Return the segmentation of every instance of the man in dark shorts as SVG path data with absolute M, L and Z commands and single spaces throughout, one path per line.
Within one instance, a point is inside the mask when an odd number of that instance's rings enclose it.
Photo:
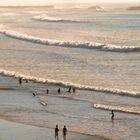
M 22 78 L 19 78 L 19 85 L 23 84 L 22 83 Z
M 71 93 L 71 91 L 72 87 L 70 86 L 68 90 L 69 93 Z
M 112 114 L 111 119 L 114 120 L 114 111 L 112 109 L 111 114 Z
M 58 125 L 56 125 L 55 132 L 55 140 L 59 140 L 58 132 L 59 133 Z
M 63 133 L 63 139 L 66 140 L 67 130 L 66 126 L 64 124 Z
M 46 93 L 49 94 L 49 90 L 47 88 Z

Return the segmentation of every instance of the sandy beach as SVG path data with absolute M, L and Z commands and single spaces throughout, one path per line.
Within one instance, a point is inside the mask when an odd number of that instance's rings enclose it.
M 40 112 L 35 109 L 40 109 L 44 108 L 45 105 L 42 104 L 40 100 L 38 103 L 38 101 L 40 97 L 37 95 L 39 97 L 35 97 L 32 95 L 33 85 L 35 84 L 37 89 L 41 91 L 42 94 L 39 95 L 43 95 L 42 91 L 41 90 L 40 84 L 34 83 L 31 82 L 27 83 L 23 82 L 21 86 L 19 85 L 18 84 L 18 79 L 16 79 L 9 77 L 0 76 L 0 100 L 1 98 L 0 105 L 0 140 L 30 140 L 54 140 L 54 131 L 53 127 L 55 128 L 55 125 L 53 126 L 51 128 L 47 127 L 47 123 L 46 125 L 44 125 L 40 123 L 34 123 L 34 121 L 38 122 L 42 120 L 37 116 L 33 116 L 36 118 L 31 118 L 33 112 L 34 115 L 39 113 Z M 67 140 L 102 140 L 102 139 L 95 136 L 86 135 L 78 133 L 71 132 L 68 130 Z M 64 138 L 62 138 L 62 125 L 60 125 L 61 128 L 59 128 L 60 130 L 59 136 L 60 140 Z M 42 118 L 43 123 L 45 124 L 45 122 Z M 55 95 L 57 93 L 54 93 L 54 97 Z M 54 119 L 54 124 L 55 124 L 55 120 Z

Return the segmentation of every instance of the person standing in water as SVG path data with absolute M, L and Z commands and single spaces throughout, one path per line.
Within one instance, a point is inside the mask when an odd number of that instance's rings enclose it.
M 59 131 L 58 125 L 56 125 L 55 132 L 55 140 L 59 140 L 59 133 L 58 135 Z
M 63 133 L 63 140 L 66 140 L 67 130 L 66 126 L 64 124 Z
M 73 88 L 73 93 L 77 92 L 76 91 L 76 88 L 74 86 Z
M 68 90 L 69 93 L 71 93 L 71 91 L 72 87 L 70 86 Z
M 58 88 L 58 93 L 60 93 L 60 88 Z
M 22 78 L 19 78 L 19 85 L 23 84 L 22 83 Z
M 111 114 L 112 114 L 111 119 L 114 120 L 114 111 L 112 109 Z
M 46 93 L 49 94 L 49 90 L 47 88 Z

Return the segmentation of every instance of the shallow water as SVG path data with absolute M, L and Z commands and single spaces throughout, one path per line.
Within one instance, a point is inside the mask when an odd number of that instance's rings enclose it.
M 140 68 L 139 38 L 140 34 L 140 21 L 140 12 L 121 11 L 123 12 L 95 12 L 87 10 L 73 10 L 73 12 L 69 9 L 58 10 L 54 9 L 48 10 L 45 8 L 30 7 L 17 9 L 8 7 L 10 8 L 1 8 L 0 31 L 0 73 L 11 76 L 18 77 L 23 77 L 34 81 L 52 83 L 56 85 L 49 85 L 49 88 L 53 94 L 46 97 L 39 97 L 34 99 L 29 93 L 35 90 L 41 92 L 46 90 L 46 86 L 41 84 L 35 84 L 36 86 L 30 83 L 19 89 L 17 86 L 15 81 L 11 79 L 2 80 L 2 83 L 9 81 L 8 86 L 14 87 L 15 89 L 13 96 L 8 97 L 11 91 L 2 91 L 1 98 L 3 99 L 1 109 L 1 113 L 16 115 L 14 119 L 25 123 L 37 125 L 44 127 L 53 127 L 58 121 L 63 126 L 63 119 L 70 128 L 70 130 L 87 134 L 98 135 L 104 137 L 120 140 L 122 139 L 133 140 L 139 140 L 139 131 L 140 127 L 139 120 L 139 115 L 140 80 L 140 76 L 139 72 Z M 81 89 L 88 89 L 86 90 L 78 90 L 75 95 L 68 95 L 64 93 L 60 96 L 56 95 L 56 90 L 60 85 L 67 86 L 71 85 Z M 129 110 L 137 114 L 117 113 L 116 115 L 116 119 L 113 124 L 110 119 L 109 111 L 95 109 L 93 104 L 97 104 L 100 106 L 105 105 L 104 109 L 111 110 L 116 108 L 126 113 Z M 42 107 L 40 102 L 46 102 L 50 105 Z M 94 44 L 95 41 L 101 44 Z M 63 87 L 65 92 L 67 89 Z M 24 101 L 22 99 L 24 93 Z
M 12 121 L 33 125 L 41 127 L 47 127 L 54 128 L 55 124 L 59 124 L 60 128 L 65 124 L 68 127 L 69 131 L 82 133 L 85 134 L 96 135 L 100 137 L 105 138 L 117 140 L 125 139 L 132 140 L 138 140 L 140 136 L 139 135 L 140 124 L 139 115 L 128 113 L 115 112 L 115 118 L 113 122 L 111 121 L 110 116 L 110 111 L 102 110 L 98 110 L 92 106 L 96 103 L 101 103 L 106 105 L 110 104 L 111 105 L 119 105 L 124 107 L 128 105 L 133 106 L 131 105 L 139 106 L 139 99 L 125 96 L 115 95 L 110 94 L 106 93 L 96 92 L 84 90 L 76 90 L 76 93 L 71 93 L 70 95 L 67 91 L 67 88 L 61 88 L 61 93 L 59 96 L 57 93 L 58 86 L 51 85 L 47 84 L 39 84 L 30 82 L 28 83 L 24 83 L 20 86 L 18 86 L 18 81 L 7 77 L 0 77 L 1 81 L 1 87 L 5 87 L 5 90 L 0 90 L 0 99 L 2 99 L 0 103 L 0 111 L 1 115 L 7 118 Z M 32 96 L 32 92 L 46 93 L 46 88 L 50 89 L 49 90 L 49 95 L 43 96 L 38 95 L 35 97 Z M 12 90 L 6 90 L 6 86 L 14 89 Z M 47 105 L 42 105 L 42 103 L 47 103 Z

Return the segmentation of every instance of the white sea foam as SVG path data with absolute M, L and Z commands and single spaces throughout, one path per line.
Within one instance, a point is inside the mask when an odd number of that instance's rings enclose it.
M 121 52 L 128 52 L 133 51 L 139 49 L 140 49 L 140 47 L 132 46 L 121 46 L 109 44 L 105 45 L 102 49 L 102 50 L 107 51 Z
M 4 70 L 2 69 L 0 69 L 0 74 L 8 76 L 11 76 L 17 78 L 21 78 L 30 80 L 35 82 L 42 83 L 47 83 L 54 84 L 66 87 L 71 86 L 78 88 L 78 89 L 87 90 L 95 91 L 100 92 L 109 93 L 118 95 L 129 96 L 136 97 L 140 97 L 140 92 L 123 90 L 110 88 L 98 87 L 89 86 L 85 85 L 82 85 L 74 83 L 66 82 L 62 81 L 58 81 L 51 79 L 47 79 L 35 77 L 27 75 L 22 74 L 17 72 Z
M 32 19 L 43 21 L 52 22 L 81 22 L 83 21 L 79 21 L 67 19 L 63 19 L 59 18 L 51 17 L 47 15 L 37 15 L 39 16 L 34 16 Z
M 0 25 L 0 33 L 1 33 L 9 37 L 21 40 L 28 41 L 41 44 L 45 45 L 54 46 L 66 47 L 79 48 L 92 49 L 96 49 L 104 51 L 122 52 L 140 51 L 140 47 L 132 46 L 120 46 L 108 44 L 97 43 L 91 42 L 74 41 L 66 41 L 56 40 L 41 38 L 32 36 L 18 32 L 7 29 L 2 25 Z
M 131 113 L 140 114 L 140 107 L 138 106 L 134 106 L 130 105 L 132 106 L 124 105 L 112 105 L 98 104 L 94 104 L 94 108 L 102 109 L 107 110 L 113 110 L 122 112 L 126 112 Z

